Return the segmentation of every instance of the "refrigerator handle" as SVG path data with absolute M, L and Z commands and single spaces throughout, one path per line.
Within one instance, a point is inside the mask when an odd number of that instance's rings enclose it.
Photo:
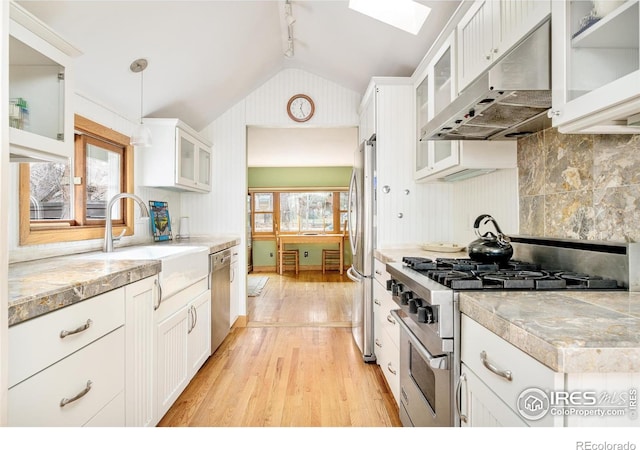
M 362 282 L 363 278 L 364 277 L 359 276 L 357 272 L 358 271 L 355 271 L 353 267 L 350 267 L 347 271 L 346 275 L 347 273 L 348 278 L 355 282 Z
M 356 235 L 357 229 L 352 222 L 353 209 L 353 203 L 354 195 L 356 203 L 355 208 L 356 218 L 360 206 L 358 201 L 358 197 L 355 192 L 356 186 L 356 171 L 354 168 L 352 171 L 349 187 L 348 198 L 348 206 L 349 208 L 347 216 L 347 225 L 349 237 L 350 244 L 352 255 L 355 255 L 356 251 L 356 244 L 358 237 Z

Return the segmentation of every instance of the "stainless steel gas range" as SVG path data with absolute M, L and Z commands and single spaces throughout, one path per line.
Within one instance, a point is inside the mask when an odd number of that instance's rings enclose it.
M 392 313 L 400 325 L 401 332 L 400 349 L 400 416 L 404 426 L 429 426 L 444 427 L 459 426 L 459 417 L 455 405 L 455 388 L 460 369 L 460 330 L 459 293 L 463 291 L 492 290 L 640 290 L 640 244 L 618 244 L 524 237 L 511 237 L 515 257 L 502 265 L 480 263 L 467 258 L 436 258 L 404 257 L 402 262 L 388 263 L 385 267 L 390 276 L 387 286 L 399 308 Z

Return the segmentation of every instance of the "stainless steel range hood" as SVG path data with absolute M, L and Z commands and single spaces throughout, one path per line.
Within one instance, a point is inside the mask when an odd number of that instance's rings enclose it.
M 551 121 L 547 117 L 547 111 L 551 106 L 551 73 L 550 22 L 546 21 L 515 48 L 469 86 L 449 105 L 424 126 L 421 131 L 421 140 L 478 140 L 515 139 L 551 126 Z

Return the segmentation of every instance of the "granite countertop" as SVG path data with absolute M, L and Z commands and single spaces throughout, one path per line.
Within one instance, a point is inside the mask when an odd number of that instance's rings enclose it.
M 460 291 L 460 311 L 556 372 L 575 373 L 640 372 L 640 292 L 616 291 Z M 441 256 L 415 248 L 376 250 L 375 257 L 384 262 L 399 262 L 402 256 L 420 256 L 433 258 Z M 462 252 L 445 256 L 463 258 L 467 255 Z
M 161 271 L 161 260 L 119 260 L 83 259 L 76 254 L 10 264 L 8 274 L 9 298 L 9 308 L 8 321 L 11 326 L 126 285 L 147 277 L 155 275 Z M 195 236 L 190 238 L 155 244 L 151 243 L 143 245 L 191 245 L 208 246 L 212 253 L 240 244 L 240 238 L 233 236 Z

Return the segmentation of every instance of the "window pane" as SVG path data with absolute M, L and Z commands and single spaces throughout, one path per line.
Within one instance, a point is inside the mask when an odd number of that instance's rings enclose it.
M 255 212 L 263 212 L 267 211 L 269 212 L 273 212 L 273 193 L 254 193 L 255 205 Z
M 340 208 L 338 208 L 342 211 L 347 211 L 348 209 L 348 192 L 340 192 Z
M 107 202 L 115 195 L 121 192 L 121 158 L 120 154 L 110 151 L 92 144 L 87 143 L 86 150 L 86 219 L 104 219 Z M 120 202 L 114 205 L 112 213 L 112 220 L 121 219 Z
M 73 217 L 71 208 L 72 202 L 69 180 L 70 164 L 40 162 L 29 164 L 30 168 L 30 216 L 31 220 L 69 220 Z
M 331 192 L 306 192 L 302 193 L 280 193 L 280 209 L 281 231 L 286 232 L 325 232 L 333 231 L 333 196 Z
M 254 232 L 273 232 L 273 213 L 255 213 L 255 217 Z

